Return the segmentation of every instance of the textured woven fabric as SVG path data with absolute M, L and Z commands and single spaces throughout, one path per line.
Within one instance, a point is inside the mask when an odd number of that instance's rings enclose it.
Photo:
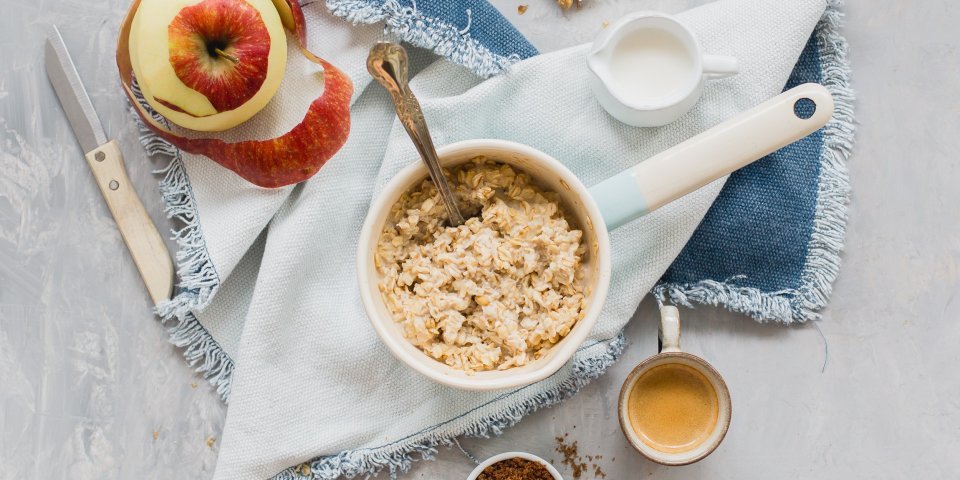
M 371 199 L 398 169 L 418 159 L 381 88 L 372 87 L 362 65 L 371 42 L 384 35 L 380 25 L 350 27 L 316 3 L 306 7 L 311 46 L 352 75 L 356 89 L 351 136 L 343 149 L 312 179 L 299 186 L 270 191 L 250 186 L 213 162 L 174 150 L 146 137 L 147 148 L 176 156 L 162 187 L 172 213 L 188 223 L 180 234 L 181 293 L 159 311 L 172 322 L 172 337 L 230 399 L 215 479 L 298 478 L 304 470 L 287 467 L 310 461 L 310 476 L 324 478 L 406 468 L 414 452 L 429 454 L 434 446 L 464 434 L 495 434 L 537 408 L 563 400 L 612 363 L 623 347 L 621 331 L 640 301 L 668 269 L 712 205 L 724 182 L 718 181 L 612 233 L 613 277 L 610 293 L 596 328 L 571 362 L 545 381 L 512 391 L 473 394 L 440 386 L 407 369 L 390 355 L 371 329 L 360 303 L 355 271 L 356 239 Z M 590 186 L 781 92 L 827 5 L 821 0 L 752 2 L 729 0 L 688 11 L 679 16 L 695 31 L 708 52 L 739 57 L 742 73 L 732 78 L 710 82 L 695 109 L 672 125 L 656 129 L 631 128 L 615 121 L 599 107 L 588 88 L 584 46 L 539 55 L 515 64 L 508 72 L 483 81 L 469 71 L 491 74 L 531 52 L 524 43 L 515 51 L 487 48 L 483 62 L 464 55 L 458 63 L 437 62 L 424 69 L 412 80 L 438 145 L 471 138 L 501 138 L 525 143 L 555 156 Z M 329 1 L 330 11 L 355 21 L 384 20 L 393 33 L 456 59 L 456 52 L 475 52 L 483 46 L 463 42 L 463 34 L 497 13 L 485 3 L 473 5 L 467 25 L 435 25 L 413 36 L 403 28 L 424 12 L 395 2 Z M 278 105 L 290 105 L 257 117 L 236 134 L 258 136 L 297 122 L 306 102 L 319 94 L 312 67 L 292 56 Z M 425 52 L 417 52 L 413 62 L 421 66 L 430 62 Z
M 679 256 L 664 275 L 655 292 L 661 301 L 667 299 L 683 304 L 702 303 L 717 305 L 748 314 L 760 321 L 800 322 L 816 318 L 818 310 L 826 305 L 832 282 L 837 276 L 845 226 L 845 209 L 849 188 L 844 160 L 852 146 L 852 93 L 846 80 L 845 44 L 837 32 L 840 14 L 836 4 L 831 4 L 797 61 L 785 89 L 808 82 L 825 84 L 833 95 L 836 103 L 834 119 L 824 128 L 732 174 L 706 216 Z

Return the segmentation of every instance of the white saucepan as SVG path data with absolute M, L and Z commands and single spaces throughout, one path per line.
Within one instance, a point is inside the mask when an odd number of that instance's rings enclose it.
M 361 298 L 372 326 L 393 355 L 418 372 L 442 384 L 469 390 L 491 390 L 523 386 L 546 378 L 567 362 L 587 337 L 597 320 L 607 294 L 611 276 L 611 256 L 608 231 L 670 202 L 814 132 L 827 123 L 833 112 L 833 100 L 826 88 L 817 84 L 804 84 L 789 90 L 588 189 L 562 162 L 534 148 L 514 142 L 491 139 L 468 140 L 444 146 L 438 150 L 441 165 L 449 168 L 481 155 L 506 163 L 527 173 L 544 188 L 558 192 L 573 221 L 584 233 L 583 239 L 589 247 L 583 262 L 587 269 L 587 307 L 584 318 L 545 356 L 526 365 L 505 370 L 468 373 L 450 367 L 430 357 L 408 342 L 382 300 L 378 285 L 381 277 L 374 264 L 374 253 L 391 207 L 403 193 L 421 183 L 429 175 L 424 164 L 418 158 L 392 178 L 372 203 L 359 236 L 357 263 Z M 810 101 L 814 109 L 811 115 L 800 115 L 809 112 Z

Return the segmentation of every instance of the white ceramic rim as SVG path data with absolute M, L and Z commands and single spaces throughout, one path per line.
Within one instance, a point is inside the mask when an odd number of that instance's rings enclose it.
M 647 358 L 635 367 L 628 375 L 622 386 L 618 399 L 618 417 L 622 432 L 633 448 L 651 461 L 669 466 L 678 466 L 691 464 L 699 461 L 708 456 L 719 447 L 725 437 L 732 419 L 732 400 L 727 386 L 722 376 L 710 363 L 698 356 L 682 351 L 660 353 Z M 692 367 L 705 376 L 710 382 L 718 397 L 718 414 L 717 423 L 710 435 L 703 443 L 686 452 L 670 453 L 659 451 L 645 444 L 630 426 L 627 397 L 642 374 L 655 367 L 673 363 L 677 363 Z
M 569 361 L 587 338 L 598 318 L 609 288 L 611 269 L 609 235 L 599 209 L 585 186 L 569 169 L 552 157 L 532 147 L 515 142 L 495 139 L 476 139 L 452 143 L 437 150 L 442 164 L 446 159 L 497 151 L 506 152 L 528 159 L 554 174 L 579 202 L 579 216 L 586 218 L 596 238 L 591 261 L 596 262 L 596 279 L 591 284 L 586 314 L 558 344 L 554 345 L 546 357 L 539 359 L 527 366 L 498 371 L 488 371 L 467 375 L 432 358 L 410 344 L 389 315 L 377 316 L 378 306 L 382 304 L 371 253 L 375 247 L 390 208 L 406 187 L 428 177 L 425 165 L 418 159 L 398 172 L 385 186 L 371 204 L 359 236 L 357 254 L 357 272 L 361 299 L 372 326 L 382 341 L 395 357 L 414 370 L 439 383 L 461 389 L 480 391 L 495 390 L 525 386 L 547 378 Z M 496 155 L 491 153 L 490 158 L 497 159 Z
M 536 461 L 544 465 L 555 480 L 563 480 L 563 478 L 554 466 L 542 458 L 532 454 L 524 452 L 506 452 L 491 457 L 480 463 L 468 476 L 466 480 L 475 480 L 484 469 L 490 465 L 506 459 L 519 457 L 527 460 Z
M 588 55 L 587 64 L 590 71 L 600 82 L 613 98 L 626 107 L 636 110 L 645 111 L 653 111 L 667 109 L 682 103 L 697 91 L 698 85 L 704 81 L 703 64 L 703 49 L 695 34 L 682 22 L 673 15 L 655 11 L 639 11 L 625 16 L 609 28 L 608 33 L 600 42 L 595 41 Z M 682 31 L 685 37 L 681 41 L 690 43 L 692 58 L 694 63 L 691 67 L 691 75 L 684 88 L 678 88 L 674 95 L 655 99 L 649 102 L 636 102 L 625 99 L 604 80 L 604 76 L 600 75 L 594 65 L 594 55 L 611 40 L 613 36 L 619 34 L 621 29 L 627 27 L 628 23 L 646 21 L 651 19 L 661 19 L 671 23 Z M 644 27 L 648 28 L 660 28 L 658 27 Z

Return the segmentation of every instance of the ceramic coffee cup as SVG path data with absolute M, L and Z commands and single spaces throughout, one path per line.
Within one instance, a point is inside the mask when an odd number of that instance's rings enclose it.
M 661 308 L 660 352 L 644 360 L 627 376 L 620 393 L 618 406 L 621 429 L 630 444 L 640 453 L 654 462 L 670 466 L 691 464 L 705 458 L 717 448 L 727 432 L 731 419 L 731 399 L 726 383 L 714 367 L 700 357 L 681 351 L 679 313 L 676 307 L 666 306 Z

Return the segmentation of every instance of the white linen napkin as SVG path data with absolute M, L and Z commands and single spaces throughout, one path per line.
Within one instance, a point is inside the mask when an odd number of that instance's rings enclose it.
M 495 434 L 537 408 L 563 400 L 613 362 L 623 345 L 620 333 L 641 300 L 680 251 L 722 187 L 722 179 L 612 233 L 613 281 L 600 321 L 572 363 L 545 381 L 511 392 L 480 393 L 459 391 L 438 385 L 403 366 L 391 356 L 371 328 L 360 303 L 355 270 L 356 239 L 373 195 L 403 166 L 419 160 L 380 86 L 371 83 L 363 65 L 370 45 L 383 34 L 380 26 L 349 26 L 316 1 L 305 8 L 311 47 L 350 74 L 356 89 L 350 138 L 344 148 L 312 179 L 299 186 L 273 190 L 257 189 L 208 159 L 178 152 L 163 186 L 171 211 L 189 223 L 180 235 L 182 294 L 160 309 L 167 318 L 176 318 L 171 334 L 230 397 L 215 478 L 237 480 L 300 475 L 328 478 L 406 467 L 413 452 L 424 452 L 462 434 Z M 440 60 L 419 73 L 412 82 L 438 146 L 469 138 L 502 138 L 531 145 L 561 160 L 590 186 L 779 93 L 825 8 L 825 0 L 777 1 L 725 0 L 685 12 L 679 16 L 696 33 L 707 53 L 737 56 L 742 72 L 733 78 L 709 82 L 698 106 L 675 123 L 658 129 L 631 128 L 615 121 L 600 108 L 587 85 L 586 45 L 544 54 L 516 64 L 509 72 L 482 82 L 464 68 Z M 315 78 L 309 63 L 292 53 L 281 93 L 267 114 L 241 127 L 241 134 L 255 135 L 297 122 L 320 87 L 302 79 Z M 310 469 L 284 469 L 311 460 Z

